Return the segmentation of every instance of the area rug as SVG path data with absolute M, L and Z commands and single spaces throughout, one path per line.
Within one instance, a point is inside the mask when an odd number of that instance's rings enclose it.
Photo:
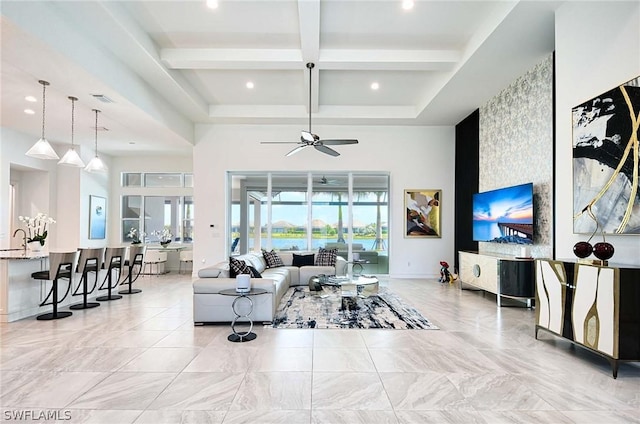
M 276 328 L 307 328 L 328 329 L 332 328 L 425 329 L 439 329 L 431 323 L 414 308 L 404 303 L 401 298 L 391 292 L 385 287 L 380 287 L 378 295 L 373 295 L 367 298 L 346 298 L 343 306 L 339 287 L 325 286 L 321 292 L 310 292 L 308 287 L 292 287 L 284 295 L 276 313 L 272 326 Z

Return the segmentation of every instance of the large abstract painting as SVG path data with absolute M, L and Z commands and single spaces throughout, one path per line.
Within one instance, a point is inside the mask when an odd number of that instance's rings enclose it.
M 573 155 L 574 233 L 590 233 L 596 230 L 596 223 L 591 215 L 594 215 L 604 232 L 619 234 L 640 234 L 639 157 L 640 93 L 640 76 L 571 109 L 572 110 L 573 126 Z
M 405 190 L 406 231 L 405 236 L 410 238 L 419 237 L 441 237 L 441 215 L 440 210 L 441 194 L 441 190 L 421 189 L 423 190 Z

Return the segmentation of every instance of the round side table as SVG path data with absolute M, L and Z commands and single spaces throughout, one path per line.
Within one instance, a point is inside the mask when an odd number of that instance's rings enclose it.
M 253 302 L 250 296 L 265 294 L 268 292 L 265 289 L 253 288 L 246 292 L 239 292 L 234 289 L 227 289 L 219 291 L 219 295 L 232 296 L 236 296 L 232 304 L 232 309 L 235 316 L 231 324 L 231 328 L 233 333 L 228 336 L 228 340 L 232 342 L 244 342 L 254 340 L 258 336 L 252 332 L 253 326 L 253 321 L 250 316 L 253 311 Z M 251 327 L 245 332 L 238 332 L 236 329 L 236 324 L 240 318 L 246 318 Z M 240 302 L 248 302 L 249 310 L 245 315 L 239 313 L 237 307 Z

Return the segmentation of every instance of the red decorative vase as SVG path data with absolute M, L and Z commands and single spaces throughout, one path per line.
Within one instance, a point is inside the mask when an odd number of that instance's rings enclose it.
M 587 242 L 583 241 L 576 243 L 573 248 L 573 251 L 575 255 L 579 258 L 585 258 L 589 256 L 593 251 L 593 248 L 591 244 Z
M 593 252 L 596 257 L 601 260 L 608 260 L 613 256 L 614 252 L 614 247 L 610 243 L 604 242 L 598 242 L 593 247 Z

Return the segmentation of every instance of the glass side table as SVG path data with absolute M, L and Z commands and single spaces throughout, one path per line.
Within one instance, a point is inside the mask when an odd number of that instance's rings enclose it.
M 250 296 L 265 294 L 268 292 L 265 289 L 253 288 L 246 292 L 237 292 L 235 288 L 233 289 L 227 289 L 219 291 L 219 295 L 232 296 L 236 296 L 232 304 L 232 309 L 235 316 L 231 324 L 231 328 L 233 333 L 228 336 L 228 340 L 232 342 L 245 342 L 253 340 L 257 338 L 256 334 L 252 332 L 253 326 L 253 321 L 250 316 L 253 311 L 253 302 Z M 236 324 L 240 318 L 246 318 L 246 319 L 250 326 L 246 332 L 238 332 L 236 329 Z M 249 309 L 246 314 L 242 314 L 238 311 L 239 303 L 242 302 L 248 302 Z

